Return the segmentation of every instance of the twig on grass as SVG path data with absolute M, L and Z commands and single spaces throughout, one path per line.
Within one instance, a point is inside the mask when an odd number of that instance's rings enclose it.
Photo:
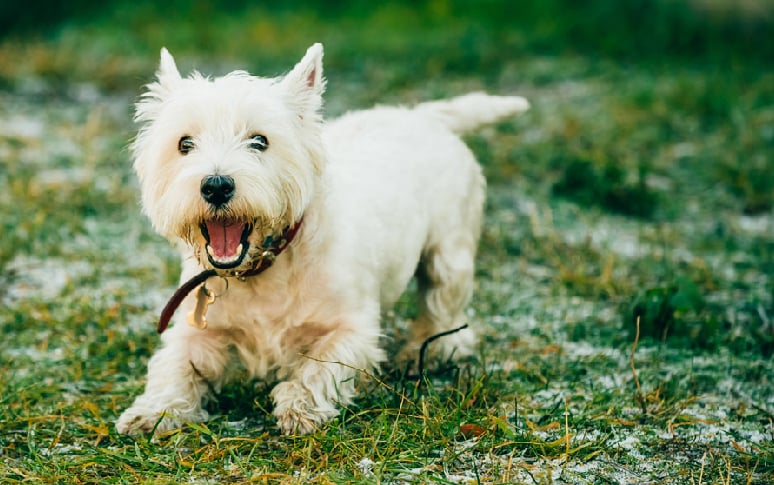
M 467 323 L 459 327 L 433 335 L 427 338 L 422 344 L 419 351 L 417 370 L 417 376 L 406 375 L 407 378 L 414 378 L 421 379 L 425 374 L 425 357 L 428 345 L 434 341 L 440 338 L 453 334 L 469 327 Z

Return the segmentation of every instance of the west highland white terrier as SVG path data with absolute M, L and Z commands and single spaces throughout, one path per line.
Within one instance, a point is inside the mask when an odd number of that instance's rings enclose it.
M 420 316 L 412 323 L 405 348 L 394 360 L 417 358 L 419 346 L 429 337 L 462 325 L 473 288 L 474 266 L 485 197 L 485 182 L 474 156 L 457 135 L 528 109 L 527 100 L 516 96 L 491 96 L 479 93 L 409 107 L 382 107 L 350 113 L 323 124 L 321 113 L 323 91 L 322 46 L 316 43 L 289 73 L 279 78 L 257 78 L 239 70 L 212 80 L 195 72 L 183 79 L 171 55 L 163 48 L 157 77 L 136 105 L 136 120 L 142 125 L 131 149 L 141 187 L 143 208 L 156 230 L 179 248 L 182 256 L 181 287 L 163 311 L 160 332 L 180 303 L 173 325 L 161 336 L 162 346 L 150 359 L 146 389 L 115 423 L 120 434 L 158 433 L 209 418 L 202 402 L 216 394 L 239 361 L 250 376 L 278 382 L 271 392 L 278 426 L 286 434 L 310 432 L 339 413 L 338 406 L 353 402 L 357 374 L 373 370 L 386 360 L 379 317 L 395 303 L 414 275 L 417 279 Z M 476 350 L 475 332 L 468 328 L 433 342 L 434 354 L 441 358 L 467 356 Z

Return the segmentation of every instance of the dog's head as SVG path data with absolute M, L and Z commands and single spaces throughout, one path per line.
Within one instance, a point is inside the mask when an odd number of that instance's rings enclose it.
M 264 241 L 281 234 L 283 229 L 299 221 L 315 192 L 324 165 L 324 155 L 320 139 L 322 94 L 326 83 L 322 77 L 322 46 L 316 43 L 287 75 L 277 78 L 259 78 L 239 70 L 212 80 L 195 72 L 186 78 L 181 77 L 172 56 L 163 48 L 156 81 L 150 84 L 136 107 L 136 120 L 142 125 L 133 144 L 134 166 L 140 180 L 143 207 L 158 232 L 173 241 L 182 240 L 192 246 L 202 265 L 220 270 L 239 271 L 250 268 L 262 253 Z

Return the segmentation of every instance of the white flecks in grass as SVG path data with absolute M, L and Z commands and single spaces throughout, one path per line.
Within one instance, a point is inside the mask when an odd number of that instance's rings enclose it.
M 373 473 L 373 467 L 376 463 L 368 457 L 363 457 L 356 465 L 358 469 L 359 469 L 361 473 L 367 476 L 371 476 Z
M 667 192 L 671 191 L 675 189 L 675 184 L 674 180 L 666 176 L 659 175 L 651 173 L 646 175 L 645 180 L 646 186 L 651 189 L 663 192 Z
M 693 157 L 696 153 L 696 148 L 695 144 L 686 142 L 674 144 L 671 148 L 672 155 L 674 159 Z
M 186 482 L 193 485 L 219 485 L 224 483 L 223 478 L 215 474 L 215 476 L 209 477 L 202 477 L 198 475 L 193 476 L 189 476 Z
M 582 225 L 571 228 L 563 229 L 561 233 L 563 239 L 568 243 L 574 245 L 590 244 L 601 251 L 614 251 L 617 255 L 629 258 L 639 257 L 652 249 L 649 245 L 641 240 L 635 228 L 629 228 L 620 221 L 611 221 L 609 224 L 598 220 L 594 225 Z
M 544 389 L 536 392 L 531 395 L 532 400 L 540 402 L 555 402 L 562 397 L 563 394 L 561 390 L 555 389 Z
M 53 364 L 61 362 L 67 357 L 62 348 L 44 349 L 34 346 L 27 347 L 21 347 L 7 348 L 2 351 L 4 355 L 17 361 L 23 359 L 38 363 L 49 363 Z M 23 368 L 15 367 L 14 372 L 18 372 L 24 370 Z
M 479 483 L 477 475 L 474 471 L 468 471 L 461 474 L 445 473 L 444 476 L 445 479 L 453 483 L 462 484 L 474 484 Z
M 641 452 L 643 445 L 638 435 L 626 434 L 624 435 L 615 437 L 609 441 L 609 445 L 613 448 L 624 452 L 628 455 L 638 460 L 646 458 L 646 455 Z
M 612 375 L 602 375 L 597 377 L 594 382 L 596 386 L 602 389 L 619 389 L 625 384 L 625 380 L 619 375 L 614 376 Z
M 748 417 L 735 417 L 747 403 L 754 402 L 771 408 L 774 401 L 768 380 L 761 386 L 750 385 L 749 379 L 728 372 L 744 373 L 741 362 L 725 351 L 689 357 L 684 350 L 640 342 L 633 357 L 644 393 L 653 392 L 665 383 L 674 383 L 681 390 L 693 385 L 700 386 L 695 396 L 680 403 L 677 420 L 669 429 L 645 425 L 616 427 L 612 436 L 591 431 L 570 429 L 574 445 L 602 439 L 613 457 L 600 456 L 584 463 L 560 460 L 517 461 L 514 482 L 559 481 L 570 483 L 589 483 L 588 477 L 603 477 L 614 484 L 656 480 L 699 460 L 701 450 L 714 449 L 721 453 L 733 453 L 737 446 L 752 453 L 759 444 L 772 439 L 772 429 L 763 425 L 772 411 Z M 695 252 L 696 235 L 713 233 L 713 225 L 698 217 L 674 224 L 657 226 L 605 215 L 598 217 L 578 217 L 571 204 L 560 203 L 549 213 L 530 200 L 522 204 L 496 192 L 492 198 L 509 206 L 511 220 L 519 213 L 533 220 L 531 232 L 533 237 L 550 239 L 556 236 L 574 246 L 588 245 L 601 252 L 612 252 L 618 257 L 636 259 L 645 257 L 662 258 L 676 264 L 705 265 L 718 270 L 715 275 L 726 281 L 751 287 L 763 310 L 752 311 L 729 292 L 706 294 L 706 301 L 728 307 L 728 320 L 738 328 L 750 328 L 757 321 L 766 322 L 766 308 L 771 308 L 770 279 L 755 268 L 756 260 L 746 254 Z M 603 301 L 589 301 L 550 292 L 556 270 L 532 261 L 510 260 L 507 269 L 495 269 L 492 279 L 480 283 L 480 291 L 501 302 L 501 315 L 483 318 L 491 328 L 506 329 L 531 347 L 546 346 L 543 334 L 561 346 L 563 362 L 589 363 L 593 368 L 603 358 L 608 371 L 590 372 L 587 381 L 574 383 L 581 390 L 592 385 L 595 392 L 600 389 L 631 394 L 630 406 L 618 408 L 619 416 L 635 423 L 642 417 L 642 409 L 637 405 L 630 361 L 631 345 L 614 347 L 567 341 L 567 325 L 591 319 L 605 325 L 620 325 L 620 306 Z M 526 419 L 535 423 L 566 396 L 567 383 L 549 382 L 546 388 L 522 399 L 519 408 L 519 423 Z M 756 236 L 767 235 L 772 231 L 769 215 L 729 221 L 730 226 Z M 673 446 L 689 443 L 696 445 L 685 452 L 654 456 L 653 445 Z M 551 431 L 529 430 L 533 437 L 548 441 L 561 438 L 565 430 L 555 428 Z M 774 369 L 769 362 L 750 363 L 765 375 L 774 375 Z M 516 242 L 525 237 L 524 227 L 512 227 L 508 233 Z M 703 375 L 726 376 L 715 383 L 702 381 Z M 511 421 L 517 416 L 513 405 L 502 410 Z M 518 360 L 508 359 L 502 367 L 518 368 Z M 651 412 L 662 412 L 656 403 L 648 403 Z M 500 211 L 493 210 L 490 217 L 500 220 Z M 508 275 L 519 274 L 517 281 L 508 281 Z M 504 225 L 497 230 L 504 233 L 509 229 Z M 531 338 L 538 331 L 542 338 Z
M 249 419 L 245 418 L 244 419 L 237 421 L 229 421 L 224 424 L 229 428 L 234 431 L 240 431 L 245 430 L 248 424 L 248 420 Z
M 545 130 L 537 128 L 531 128 L 521 133 L 521 143 L 524 145 L 538 144 L 541 143 L 549 137 L 549 134 Z
M 102 100 L 103 96 L 98 87 L 92 83 L 77 83 L 72 86 L 69 91 L 71 96 L 81 103 L 85 103 L 94 104 Z
M 743 231 L 749 233 L 762 236 L 767 235 L 771 236 L 774 231 L 774 217 L 770 214 L 763 214 L 755 216 L 749 216 L 743 215 L 738 217 L 737 223 L 739 228 Z
M 77 444 L 71 444 L 57 443 L 51 447 L 41 448 L 38 450 L 41 456 L 65 455 L 78 454 L 83 451 L 82 447 Z
M 24 299 L 32 298 L 49 300 L 58 297 L 67 286 L 92 273 L 93 269 L 86 261 L 69 261 L 57 258 L 49 258 L 43 259 L 20 254 L 15 257 L 6 267 L 6 271 L 13 276 L 4 296 L 5 303 L 9 303 Z
M 578 342 L 564 342 L 562 346 L 567 357 L 574 360 L 581 359 L 585 359 L 591 357 L 603 356 L 616 359 L 621 358 L 621 351 L 613 348 L 596 346 L 584 341 Z
M 45 187 L 57 187 L 74 184 L 81 184 L 93 180 L 94 176 L 93 171 L 83 167 L 72 167 L 70 168 L 55 168 L 38 171 L 35 176 L 36 182 Z
M 41 137 L 45 134 L 46 126 L 43 120 L 38 117 L 18 115 L 15 115 L 5 119 L 0 116 L 0 137 L 31 139 L 36 139 Z

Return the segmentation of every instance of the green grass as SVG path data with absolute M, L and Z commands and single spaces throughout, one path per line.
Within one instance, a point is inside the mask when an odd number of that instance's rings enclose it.
M 374 8 L 354 1 L 326 11 L 317 3 L 220 11 L 210 2 L 197 2 L 192 17 L 168 18 L 148 3 L 115 3 L 85 18 L 69 18 L 44 30 L 23 29 L 0 40 L 0 332 L 0 482 L 91 483 L 634 483 L 768 483 L 774 480 L 774 363 L 774 75 L 763 61 L 768 43 L 752 53 L 762 15 L 740 34 L 741 19 L 701 21 L 680 2 L 655 2 L 654 18 L 627 33 L 639 2 L 581 4 L 591 15 L 547 21 L 563 1 L 531 5 L 511 24 L 511 2 L 488 2 L 479 10 L 465 2 L 392 3 Z M 470 317 L 483 333 L 480 356 L 455 368 L 435 371 L 421 382 L 404 379 L 390 369 L 377 376 L 361 375 L 357 402 L 311 436 L 281 437 L 271 416 L 270 383 L 234 383 L 209 408 L 214 418 L 153 440 L 118 436 L 112 423 L 143 386 L 147 361 L 159 342 L 154 329 L 158 310 L 174 289 L 179 271 L 175 254 L 140 214 L 137 188 L 126 147 L 133 134 L 131 104 L 153 72 L 161 44 L 176 52 L 180 67 L 218 73 L 245 67 L 259 74 L 277 74 L 289 68 L 313 41 L 326 43 L 327 112 L 330 116 L 378 102 L 410 102 L 479 90 L 526 95 L 534 106 L 528 114 L 467 136 L 489 179 L 488 205 Z M 384 320 L 391 350 L 416 308 L 409 293 Z M 661 20 L 692 34 L 689 43 L 670 30 L 649 29 Z M 613 17 L 622 21 L 604 35 L 592 36 Z

